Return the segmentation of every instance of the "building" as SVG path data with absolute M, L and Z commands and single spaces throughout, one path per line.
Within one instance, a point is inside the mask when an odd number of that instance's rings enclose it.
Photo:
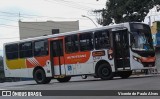
M 19 27 L 20 39 L 30 38 L 33 37 L 49 35 L 53 34 L 66 32 L 79 30 L 79 21 L 54 21 L 38 22 L 23 22 L 19 21 Z
M 160 47 L 160 21 L 157 21 L 153 22 L 153 23 L 151 27 L 151 30 L 153 41 L 154 46 L 156 47 Z

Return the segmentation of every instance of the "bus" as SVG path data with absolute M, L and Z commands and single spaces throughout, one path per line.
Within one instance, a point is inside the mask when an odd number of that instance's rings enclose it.
M 6 77 L 21 77 L 34 78 L 37 84 L 45 84 L 50 83 L 51 79 L 56 79 L 60 82 L 66 82 L 70 81 L 71 77 L 78 76 L 82 76 L 82 78 L 86 78 L 88 75 L 93 76 L 97 78 L 101 78 L 103 80 L 107 80 L 111 79 L 116 76 L 123 78 L 127 78 L 131 76 L 133 70 L 140 70 L 155 69 L 155 52 L 153 46 L 151 32 L 149 25 L 143 23 L 137 22 L 125 22 L 127 23 L 122 23 L 114 25 L 85 30 L 62 33 L 51 35 L 37 37 L 25 39 L 19 41 L 7 43 L 4 44 L 4 69 Z

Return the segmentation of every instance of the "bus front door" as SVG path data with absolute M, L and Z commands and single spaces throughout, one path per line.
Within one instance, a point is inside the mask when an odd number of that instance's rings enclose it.
M 115 66 L 116 68 L 114 69 L 118 70 L 121 70 L 130 69 L 130 58 L 129 43 L 129 38 L 128 34 L 127 29 L 122 29 L 124 30 L 113 31 L 113 44 L 114 54 Z
M 64 59 L 63 44 L 63 39 L 58 39 L 60 40 L 53 40 L 50 42 L 50 46 L 51 58 L 52 69 L 52 73 L 54 76 L 63 75 L 65 74 L 64 63 Z

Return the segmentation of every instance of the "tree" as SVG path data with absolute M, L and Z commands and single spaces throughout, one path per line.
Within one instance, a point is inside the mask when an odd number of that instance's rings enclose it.
M 150 9 L 151 9 L 155 6 L 157 7 L 157 11 L 159 11 L 160 9 L 160 0 L 107 0 L 106 5 L 106 9 L 98 10 L 93 11 L 96 13 L 102 13 L 102 18 L 100 19 L 98 19 L 98 23 L 105 26 L 105 25 L 109 25 L 114 19 L 115 23 L 128 22 L 134 22 L 132 21 L 142 22 L 147 14 L 148 14 Z

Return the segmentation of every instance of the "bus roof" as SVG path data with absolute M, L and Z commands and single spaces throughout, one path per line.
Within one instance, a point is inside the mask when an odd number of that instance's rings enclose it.
M 92 31 L 96 31 L 104 29 L 109 29 L 121 27 L 124 27 L 124 24 L 129 24 L 129 22 L 125 22 L 127 23 L 122 23 L 109 26 L 105 26 L 92 29 L 82 30 L 67 32 L 62 33 L 51 35 L 49 35 L 36 37 L 24 39 L 17 41 L 12 42 L 4 43 L 4 45 L 9 44 L 18 43 L 30 41 L 34 40 L 32 41 L 37 40 L 44 39 L 57 37 L 62 36 L 64 36 L 74 34 L 87 32 Z M 139 22 L 131 22 L 134 23 L 141 23 Z

